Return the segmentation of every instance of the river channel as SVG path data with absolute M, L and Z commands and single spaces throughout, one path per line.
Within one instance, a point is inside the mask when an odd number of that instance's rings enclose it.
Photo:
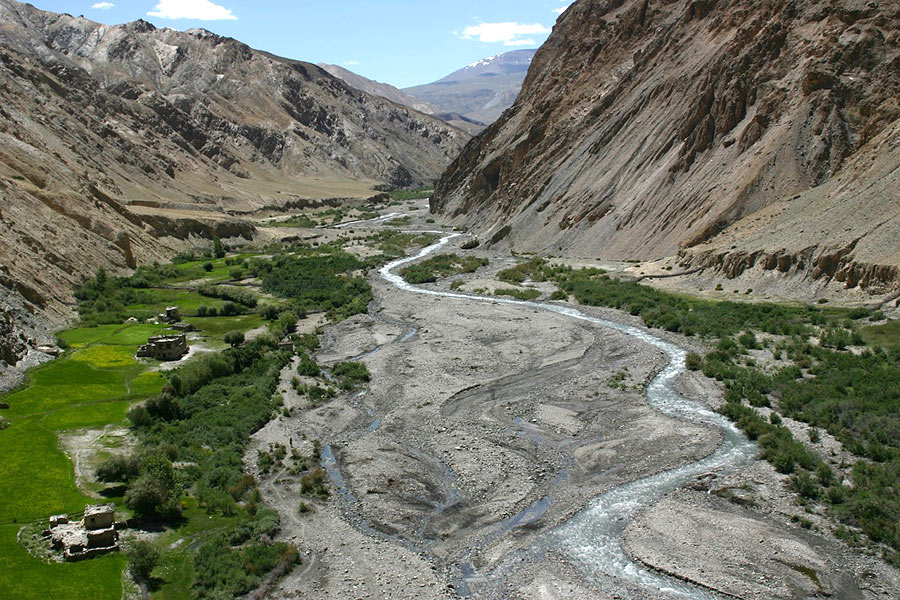
M 627 525 L 643 510 L 669 492 L 703 474 L 713 471 L 720 473 L 732 472 L 752 463 L 756 455 L 756 446 L 745 438 L 728 420 L 699 403 L 681 396 L 675 389 L 675 381 L 685 370 L 686 351 L 639 328 L 594 317 L 567 306 L 425 289 L 410 284 L 393 271 L 401 266 L 420 259 L 441 249 L 458 234 L 452 234 L 423 249 L 416 255 L 393 261 L 380 269 L 380 276 L 399 289 L 418 294 L 518 306 L 546 311 L 619 331 L 657 348 L 668 356 L 669 363 L 648 385 L 646 395 L 648 403 L 663 414 L 694 423 L 700 423 L 721 430 L 724 441 L 714 452 L 702 460 L 619 486 L 593 499 L 585 508 L 551 531 L 526 554 L 553 552 L 563 556 L 580 570 L 588 580 L 606 576 L 622 579 L 660 595 L 682 598 L 711 599 L 720 597 L 714 593 L 656 572 L 632 561 L 622 548 L 621 537 Z M 475 595 L 484 582 L 496 576 L 511 576 L 521 558 L 520 553 L 500 560 L 493 573 L 481 573 L 471 564 L 464 561 L 457 585 L 458 591 L 465 596 Z M 503 523 L 492 539 L 516 526 L 539 519 L 553 501 L 552 493 Z

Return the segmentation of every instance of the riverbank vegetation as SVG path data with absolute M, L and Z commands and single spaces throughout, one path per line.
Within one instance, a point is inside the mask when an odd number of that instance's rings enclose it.
M 397 190 L 390 192 L 390 197 L 394 200 L 405 200 L 428 199 L 433 193 L 434 189 L 430 187 L 425 188 L 420 188 L 413 190 Z
M 668 293 L 633 282 L 616 280 L 600 270 L 553 266 L 538 257 L 498 274 L 499 280 L 517 284 L 529 281 L 554 281 L 566 297 L 573 297 L 579 304 L 616 308 L 638 317 L 649 327 L 706 339 L 716 347 L 705 355 L 688 354 L 687 366 L 723 383 L 726 403 L 719 409 L 760 445 L 760 456 L 785 475 L 801 506 L 830 515 L 838 525 L 835 534 L 855 544 L 869 543 L 881 548 L 888 560 L 900 565 L 900 498 L 895 486 L 900 479 L 900 341 L 896 322 L 872 325 L 885 315 L 865 308 L 843 309 L 820 306 L 792 306 L 769 303 L 719 302 Z M 833 457 L 819 444 L 823 430 L 833 437 L 855 458 L 847 463 Z M 786 417 L 808 425 L 809 440 L 797 439 L 783 422 Z
M 332 244 L 300 243 L 229 254 L 221 242 L 202 252 L 184 252 L 170 264 L 145 265 L 128 276 L 110 276 L 103 268 L 76 290 L 80 321 L 75 328 L 59 333 L 59 343 L 66 351 L 63 357 L 28 372 L 26 387 L 1 398 L 11 408 L 4 410 L 0 449 L 0 588 L 17 598 L 62 597 L 78 600 L 121 597 L 125 556 L 116 554 L 76 564 L 47 564 L 30 555 L 16 538 L 22 523 L 42 523 L 52 513 L 80 514 L 86 504 L 100 501 L 86 492 L 116 503 L 121 516 L 131 514 L 136 525 L 146 524 L 162 530 L 154 544 L 161 552 L 156 566 L 136 565 L 156 598 L 215 598 L 245 595 L 299 560 L 296 548 L 268 541 L 278 529 L 278 514 L 263 505 L 256 481 L 243 472 L 243 454 L 250 436 L 282 408 L 275 390 L 281 370 L 292 353 L 278 342 L 289 335 L 309 370 L 311 362 L 322 381 L 308 390 L 310 405 L 327 400 L 328 396 L 363 384 L 370 375 L 361 363 L 340 363 L 324 373 L 310 357 L 319 344 L 315 334 L 294 333 L 299 319 L 312 312 L 324 312 L 334 321 L 366 310 L 372 292 L 364 277 L 369 270 L 416 247 L 435 241 L 436 235 L 383 230 L 360 239 L 377 253 L 363 260 L 342 250 L 350 239 L 339 239 Z M 188 342 L 213 351 L 197 354 L 174 371 L 159 373 L 156 361 L 135 361 L 134 352 L 151 336 L 168 331 L 168 323 L 156 323 L 157 315 L 173 304 L 180 309 L 182 320 L 201 330 Z M 72 429 L 101 430 L 109 426 L 130 427 L 138 445 L 123 454 L 121 436 L 103 436 L 96 476 L 73 480 L 73 464 L 61 447 L 58 434 Z M 302 476 L 313 496 L 327 495 L 327 482 L 317 468 L 318 456 L 302 456 L 293 451 L 291 470 Z
M 455 254 L 438 254 L 428 259 L 411 265 L 401 270 L 400 273 L 408 283 L 417 284 L 436 282 L 438 278 L 448 277 L 452 275 L 475 272 L 479 268 L 488 264 L 488 259 L 470 256 L 462 257 Z

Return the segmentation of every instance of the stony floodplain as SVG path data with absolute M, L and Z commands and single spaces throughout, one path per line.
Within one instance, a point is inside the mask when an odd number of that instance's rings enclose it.
M 641 478 L 693 463 L 713 453 L 723 439 L 717 428 L 664 415 L 648 404 L 644 388 L 670 360 L 662 351 L 625 333 L 529 307 L 409 293 L 373 275 L 376 300 L 369 313 L 327 328 L 316 360 L 323 366 L 352 359 L 366 363 L 373 376 L 370 385 L 312 408 L 290 388 L 295 365 L 285 369 L 281 391 L 292 416 L 279 417 L 257 433 L 245 464 L 254 472 L 256 450 L 279 442 L 309 451 L 318 440 L 333 492 L 329 500 L 310 502 L 311 512 L 300 512 L 299 478 L 285 471 L 260 476 L 265 501 L 280 510 L 283 537 L 304 549 L 304 564 L 274 586 L 273 598 L 662 598 L 677 597 L 804 598 L 824 595 L 843 598 L 888 598 L 900 588 L 898 574 L 879 561 L 855 553 L 833 539 L 796 525 L 790 518 L 802 511 L 784 489 L 784 479 L 763 461 L 733 472 L 706 472 L 654 503 L 625 528 L 621 543 L 638 568 L 671 577 L 648 586 L 622 572 L 595 573 L 547 540 L 597 496 Z M 676 383 L 683 395 L 711 407 L 720 402 L 721 391 L 709 380 L 688 372 Z M 616 311 L 581 309 L 588 314 L 631 325 L 638 320 Z M 514 264 L 512 259 L 492 255 L 489 272 Z M 687 347 L 696 342 L 666 334 L 667 340 Z M 425 287 L 447 289 L 440 282 Z

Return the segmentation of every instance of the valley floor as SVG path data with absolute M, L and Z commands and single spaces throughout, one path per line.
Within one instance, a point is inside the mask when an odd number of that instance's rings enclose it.
M 278 390 L 285 403 L 275 418 L 254 434 L 244 456 L 244 470 L 257 479 L 263 502 L 280 513 L 279 539 L 298 547 L 302 563 L 280 579 L 264 581 L 253 597 L 334 599 L 361 598 L 459 598 L 498 599 L 732 597 L 750 599 L 832 597 L 865 600 L 897 597 L 900 573 L 885 562 L 834 538 L 835 523 L 798 503 L 787 482 L 768 462 L 750 459 L 738 467 L 720 465 L 687 477 L 662 497 L 634 497 L 636 518 L 615 518 L 615 548 L 625 566 L 606 567 L 571 535 L 600 496 L 647 477 L 691 465 L 716 453 L 723 443 L 722 431 L 703 420 L 669 417 L 647 402 L 647 388 L 671 360 L 663 350 L 624 331 L 521 304 L 504 303 L 483 295 L 509 286 L 497 273 L 521 263 L 521 259 L 481 248 L 461 252 L 459 236 L 439 252 L 459 253 L 483 267 L 419 286 L 430 291 L 462 291 L 480 298 L 427 295 L 401 290 L 371 270 L 372 300 L 368 312 L 322 328 L 326 314 L 317 312 L 299 321 L 298 335 L 318 333 L 317 377 L 296 379 L 308 358 L 302 351 L 282 370 Z M 11 398 L 13 422 L 4 435 L 8 449 L 24 445 L 11 435 L 33 421 L 47 428 L 42 445 L 60 479 L 71 476 L 71 464 L 56 443 L 58 434 L 75 466 L 76 479 L 54 489 L 73 498 L 49 498 L 45 489 L 0 496 L 7 518 L 42 519 L 58 506 L 76 507 L 88 500 L 98 438 L 117 446 L 126 433 L 104 425 L 124 425 L 127 406 L 160 390 L 163 378 L 130 360 L 135 348 L 159 326 L 116 325 L 72 330 L 62 336 L 79 350 L 33 373 L 33 386 Z M 423 202 L 408 202 L 401 214 L 389 206 L 378 209 L 391 217 L 324 212 L 317 216 L 346 223 L 344 228 L 311 228 L 310 216 L 271 230 L 274 238 L 300 235 L 318 243 L 338 240 L 348 252 L 367 257 L 381 241 L 370 230 L 435 228 Z M 198 508 L 196 499 L 186 499 L 186 522 L 158 536 L 167 553 L 157 571 L 156 598 L 177 598 L 192 593 L 192 561 L 200 542 L 238 518 Z M 75 572 L 104 573 L 91 579 L 103 593 L 80 586 L 76 597 L 118 597 L 124 560 L 118 556 L 71 565 L 41 565 L 13 540 L 19 525 L 4 519 L 0 563 L 6 565 L 7 580 L 27 587 L 40 578 L 35 569 L 58 574 L 58 588 Z M 176 302 L 192 312 L 208 301 L 187 283 L 231 277 L 227 260 L 185 262 L 178 267 L 179 287 L 156 287 L 148 298 L 160 306 L 129 305 L 129 309 L 154 309 Z M 58 371 L 79 358 L 110 373 L 108 402 L 83 404 L 67 393 L 63 411 L 51 404 L 64 396 L 38 386 L 73 383 Z M 201 328 L 207 349 L 223 348 L 229 330 L 258 334 L 264 321 L 259 311 L 240 316 L 187 317 Z M 695 371 L 683 371 L 673 385 L 703 410 L 723 404 L 723 386 Z M 336 388 L 345 383 L 334 366 L 355 361 L 365 364 L 372 379 L 330 399 L 314 398 L 306 379 Z M 33 434 L 29 454 L 19 451 L 5 470 L 22 480 L 43 481 L 24 467 L 37 468 Z M 583 314 L 644 330 L 642 319 L 617 310 L 577 306 Z M 688 350 L 704 354 L 710 342 L 654 329 L 651 335 Z M 832 465 L 853 459 L 824 431 L 817 449 Z M 514 288 L 548 297 L 557 286 L 544 282 Z M 784 418 L 796 440 L 811 438 L 807 425 Z M 328 478 L 309 488 L 320 463 Z M 133 386 L 131 378 L 154 377 L 153 385 Z
M 696 461 L 710 454 L 721 442 L 720 431 L 662 415 L 647 404 L 643 388 L 667 362 L 665 354 L 623 333 L 526 307 L 408 293 L 373 277 L 376 300 L 369 314 L 329 327 L 316 359 L 322 366 L 357 358 L 373 373 L 370 386 L 312 408 L 290 388 L 291 367 L 287 367 L 281 391 L 292 416 L 280 416 L 258 432 L 244 463 L 256 476 L 255 451 L 279 443 L 308 449 L 319 440 L 332 485 L 331 499 L 306 503 L 314 510 L 300 512 L 300 479 L 286 471 L 260 476 L 264 499 L 282 515 L 282 537 L 304 550 L 304 564 L 278 583 L 271 596 L 278 598 L 589 598 L 669 598 L 666 589 L 649 590 L 618 576 L 586 574 L 570 556 L 548 541 L 561 525 L 602 493 L 630 481 Z M 844 598 L 886 598 L 900 590 L 900 575 L 885 563 L 851 550 L 827 534 L 828 524 L 814 520 L 809 530 L 797 525 L 808 517 L 785 488 L 785 479 L 767 463 L 758 461 L 738 473 L 713 472 L 666 496 L 629 525 L 623 538 L 628 554 L 650 567 L 696 584 L 694 595 L 702 598 L 710 590 L 740 598 L 804 598 L 824 594 Z M 677 384 L 685 395 L 713 407 L 721 401 L 722 391 L 711 381 L 688 371 Z M 490 268 L 462 278 L 469 290 L 516 260 L 492 255 Z M 580 308 L 583 312 L 640 327 L 639 320 L 618 311 Z M 696 339 L 653 332 L 687 348 L 697 347 Z M 425 286 L 447 289 L 445 282 Z

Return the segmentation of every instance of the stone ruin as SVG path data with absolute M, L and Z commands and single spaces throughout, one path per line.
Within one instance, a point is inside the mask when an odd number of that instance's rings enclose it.
M 164 313 L 159 313 L 156 320 L 160 323 L 165 323 L 172 324 L 177 323 L 181 320 L 179 306 L 170 306 L 166 308 Z
M 115 508 L 113 504 L 105 505 L 86 505 L 83 520 L 71 523 L 67 515 L 56 515 L 49 518 L 49 530 L 44 531 L 44 537 L 49 539 L 52 548 L 61 552 L 65 560 L 72 562 L 115 551 L 119 549 L 115 518 Z
M 189 351 L 189 347 L 187 343 L 185 333 L 173 334 L 150 337 L 147 344 L 142 345 L 137 352 L 137 357 L 147 357 L 159 360 L 166 361 L 178 360 Z

